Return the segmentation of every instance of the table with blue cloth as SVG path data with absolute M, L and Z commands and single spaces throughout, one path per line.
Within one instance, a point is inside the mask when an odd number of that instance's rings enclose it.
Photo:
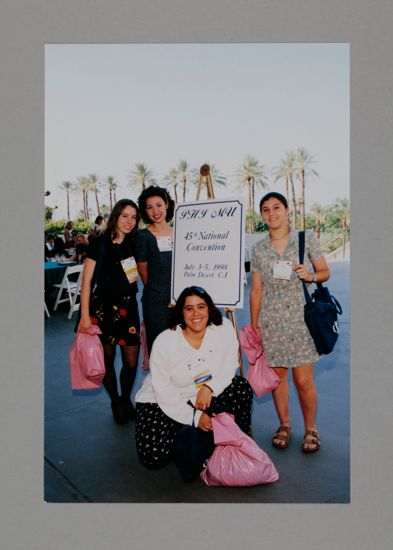
M 67 267 L 69 264 L 65 265 L 61 265 L 54 262 L 44 262 L 45 286 L 45 290 L 47 290 L 54 284 L 60 284 L 62 280 Z

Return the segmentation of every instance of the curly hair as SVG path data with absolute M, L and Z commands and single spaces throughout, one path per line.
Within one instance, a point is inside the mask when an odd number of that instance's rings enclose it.
M 175 203 L 166 189 L 161 187 L 152 185 L 143 190 L 138 199 L 138 203 L 142 220 L 147 224 L 152 224 L 151 220 L 148 216 L 146 210 L 146 203 L 147 199 L 153 197 L 158 196 L 165 202 L 168 207 L 166 215 L 166 222 L 170 221 L 173 217 Z
M 209 294 L 201 287 L 195 286 L 187 287 L 180 293 L 175 305 L 171 310 L 168 324 L 168 328 L 175 329 L 178 324 L 184 329 L 186 326 L 184 321 L 183 310 L 186 298 L 190 296 L 194 295 L 204 300 L 207 305 L 209 310 L 208 325 L 213 324 L 217 326 L 222 325 L 222 314 L 218 308 L 215 305 Z

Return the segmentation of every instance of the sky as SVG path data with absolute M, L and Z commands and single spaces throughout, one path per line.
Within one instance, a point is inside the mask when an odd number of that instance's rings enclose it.
M 284 182 L 274 182 L 273 171 L 288 152 L 303 147 L 312 155 L 318 176 L 306 182 L 306 212 L 313 203 L 329 205 L 337 198 L 349 197 L 350 161 L 349 44 L 48 44 L 45 48 L 45 189 L 51 191 L 44 204 L 57 207 L 54 218 L 66 218 L 66 194 L 59 187 L 63 181 L 76 182 L 78 177 L 96 173 L 104 183 L 107 176 L 114 176 L 118 183 L 117 198 L 137 198 L 140 190 L 129 185 L 130 175 L 136 163 L 144 163 L 152 170 L 159 185 L 164 185 L 163 177 L 183 159 L 196 169 L 207 162 L 215 165 L 228 182 L 226 188 L 215 185 L 216 197 L 246 197 L 245 190 L 238 190 L 233 177 L 247 154 L 256 157 L 266 170 L 270 190 L 284 192 Z M 73 194 L 71 200 L 71 218 L 75 218 L 82 207 L 81 194 Z M 110 204 L 105 186 L 100 192 L 100 203 Z M 186 200 L 195 200 L 197 189 L 191 188 Z M 96 214 L 94 198 L 89 202 L 93 219 Z M 260 198 L 267 191 L 258 188 L 256 198 Z

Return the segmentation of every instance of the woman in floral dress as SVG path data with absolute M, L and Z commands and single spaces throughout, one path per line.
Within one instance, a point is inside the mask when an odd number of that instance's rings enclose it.
M 321 283 L 329 279 L 330 273 L 316 237 L 313 233 L 306 231 L 305 238 L 305 264 L 299 264 L 299 255 L 298 232 L 290 229 L 288 218 L 289 213 L 287 201 L 283 195 L 271 191 L 260 200 L 260 210 L 263 220 L 268 227 L 269 233 L 253 247 L 251 260 L 252 284 L 250 299 L 251 326 L 260 330 L 268 365 L 279 375 L 281 382 L 273 393 L 276 410 L 281 424 L 273 436 L 272 444 L 279 449 L 287 448 L 291 434 L 291 427 L 288 402 L 288 373 L 291 368 L 294 383 L 297 390 L 303 415 L 305 432 L 302 446 L 302 450 L 309 453 L 317 451 L 321 446 L 316 426 L 317 394 L 313 378 L 314 363 L 320 358 L 304 320 L 304 295 L 302 285 L 302 279 L 308 283 Z
M 111 399 L 111 406 L 114 419 L 118 424 L 124 424 L 135 417 L 135 411 L 130 396 L 136 374 L 140 342 L 139 337 L 140 326 L 137 302 L 136 264 L 134 259 L 135 237 L 139 221 L 139 213 L 137 205 L 132 200 L 122 199 L 116 203 L 109 217 L 105 231 L 90 243 L 84 265 L 81 289 L 81 315 L 78 327 L 78 331 L 86 331 L 92 324 L 97 324 L 103 333 L 100 337 L 104 349 L 105 373 L 103 384 Z M 122 358 L 122 367 L 120 373 L 120 396 L 118 390 L 118 386 L 114 363 L 117 345 L 119 344 Z

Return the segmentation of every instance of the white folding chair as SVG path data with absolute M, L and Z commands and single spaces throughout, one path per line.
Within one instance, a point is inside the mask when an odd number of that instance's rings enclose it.
M 81 270 L 79 274 L 78 278 L 76 282 L 76 286 L 72 289 L 71 289 L 70 293 L 72 297 L 70 308 L 68 316 L 68 319 L 71 319 L 72 315 L 75 311 L 79 310 L 80 306 L 80 302 L 76 303 L 79 296 L 80 298 L 80 291 L 82 278 L 82 274 L 83 270 Z
M 53 310 L 56 311 L 58 306 L 60 303 L 69 302 L 70 306 L 70 312 L 72 316 L 72 312 L 79 308 L 79 303 L 76 309 L 76 299 L 80 291 L 80 286 L 83 269 L 83 265 L 77 265 L 75 266 L 68 266 L 64 274 L 62 282 L 60 284 L 56 284 L 52 285 L 59 289 L 54 306 Z M 69 277 L 74 274 L 78 274 L 78 277 L 76 281 L 70 281 Z

